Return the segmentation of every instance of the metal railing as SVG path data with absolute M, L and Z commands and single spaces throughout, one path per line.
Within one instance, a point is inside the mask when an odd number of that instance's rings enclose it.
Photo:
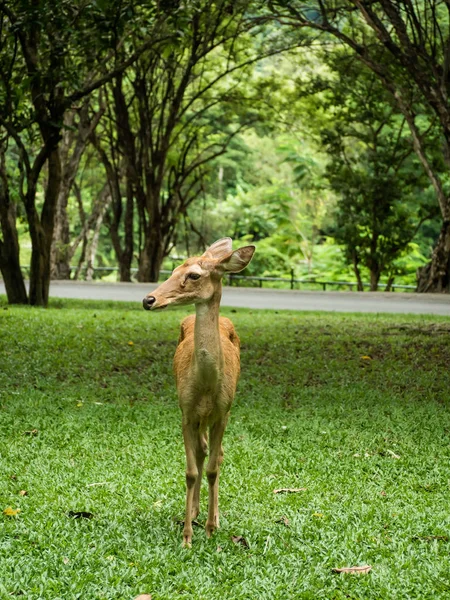
M 233 285 L 233 282 L 237 282 L 241 280 L 248 281 L 258 281 L 261 288 L 263 287 L 263 282 L 282 282 L 288 284 L 291 290 L 296 289 L 296 284 L 299 290 L 301 285 L 316 285 L 321 286 L 323 291 L 327 291 L 327 287 L 346 287 L 351 291 L 358 288 L 357 282 L 339 281 L 323 280 L 314 278 L 304 279 L 306 278 L 298 279 L 292 276 L 290 278 L 276 277 L 243 276 L 232 274 L 228 275 L 228 285 Z M 400 284 L 392 284 L 388 287 L 391 291 L 400 290 L 401 289 L 414 291 L 417 286 Z M 377 287 L 385 289 L 389 286 L 388 285 L 380 282 Z M 369 283 L 363 283 L 363 288 L 368 289 L 371 287 Z
M 294 270 L 292 270 L 289 277 L 267 276 L 249 276 L 229 274 L 225 280 L 225 284 L 239 286 L 241 282 L 257 282 L 257 286 L 262 288 L 265 283 L 280 283 L 285 284 L 292 290 L 307 286 L 320 286 L 324 292 L 330 288 L 346 288 L 351 291 L 358 288 L 357 282 L 325 280 L 316 277 L 306 278 L 295 278 L 294 274 Z M 118 267 L 93 267 L 94 279 L 96 279 L 95 274 L 99 274 L 101 279 L 101 273 L 110 273 L 119 271 Z M 414 291 L 417 287 L 413 285 L 396 284 L 390 284 L 389 291 L 404 290 Z M 170 275 L 173 270 L 161 269 L 159 279 L 166 275 Z M 173 268 L 177 265 L 175 261 L 184 260 L 182 257 L 174 257 Z M 381 289 L 386 289 L 388 285 L 380 282 L 377 286 Z M 370 283 L 363 283 L 363 289 L 370 289 Z M 131 273 L 136 274 L 138 270 L 137 268 L 131 268 Z M 30 267 L 22 267 L 23 272 L 28 272 Z M 76 267 L 71 267 L 71 271 L 76 269 Z M 81 274 L 85 276 L 85 269 Z

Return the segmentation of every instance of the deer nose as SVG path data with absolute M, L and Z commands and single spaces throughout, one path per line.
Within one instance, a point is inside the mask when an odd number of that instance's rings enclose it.
M 156 300 L 156 298 L 152 296 L 146 296 L 143 300 L 143 308 L 146 310 L 150 310 Z

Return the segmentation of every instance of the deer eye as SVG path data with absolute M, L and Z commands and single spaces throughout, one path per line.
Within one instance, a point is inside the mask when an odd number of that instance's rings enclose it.
M 194 280 L 198 280 L 200 277 L 200 275 L 196 273 L 189 273 L 187 277 L 189 279 Z

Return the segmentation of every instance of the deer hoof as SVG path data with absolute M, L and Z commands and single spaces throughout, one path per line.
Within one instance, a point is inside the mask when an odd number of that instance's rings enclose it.
M 207 537 L 210 538 L 211 536 L 215 531 L 217 527 L 216 523 L 207 522 L 205 528 Z
M 190 535 L 184 535 L 182 544 L 183 548 L 185 548 L 190 549 L 192 546 L 192 536 Z

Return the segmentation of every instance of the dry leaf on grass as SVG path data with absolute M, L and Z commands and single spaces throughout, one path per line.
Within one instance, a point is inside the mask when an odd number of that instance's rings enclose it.
M 68 514 L 69 517 L 76 519 L 82 518 L 87 519 L 92 519 L 94 516 L 94 514 L 86 511 L 69 511 Z
M 367 565 L 363 565 L 365 566 L 358 566 L 339 568 L 333 568 L 332 571 L 336 573 L 340 573 L 361 574 L 367 574 L 371 571 L 372 567 L 373 566 Z
M 19 493 L 20 496 L 27 496 L 28 494 L 29 493 L 25 490 L 20 490 Z
M 232 536 L 232 540 L 236 545 L 240 545 L 239 544 L 248 549 L 249 547 L 249 545 L 245 538 L 242 536 Z
M 428 542 L 436 540 L 439 541 L 445 541 L 445 542 L 449 541 L 449 537 L 445 535 L 430 535 L 428 536 L 413 536 L 413 539 L 416 540 L 428 541 Z
M 10 506 L 3 510 L 3 514 L 7 516 L 17 516 L 20 512 L 20 508 L 18 508 L 14 509 Z
M 392 456 L 392 457 L 396 459 L 398 459 L 402 458 L 391 450 L 387 449 L 386 452 Z
M 149 594 L 140 594 L 142 595 L 138 595 L 134 600 L 152 600 L 152 596 Z
M 307 488 L 282 488 L 273 490 L 274 495 L 275 494 L 286 493 L 297 493 L 305 491 L 307 491 Z
M 191 523 L 193 527 L 202 527 L 202 525 L 198 522 L 196 520 L 192 520 Z M 178 520 L 174 521 L 179 525 L 184 527 L 184 520 Z
M 36 429 L 31 429 L 33 430 L 24 431 L 23 434 L 29 436 L 36 436 L 38 434 L 38 430 Z
M 97 482 L 86 484 L 86 487 L 90 487 L 101 486 L 109 484 L 109 482 L 105 481 L 103 482 Z
M 289 527 L 290 523 L 287 517 L 283 516 L 281 517 L 275 521 L 275 523 L 282 524 L 286 526 L 287 527 Z

